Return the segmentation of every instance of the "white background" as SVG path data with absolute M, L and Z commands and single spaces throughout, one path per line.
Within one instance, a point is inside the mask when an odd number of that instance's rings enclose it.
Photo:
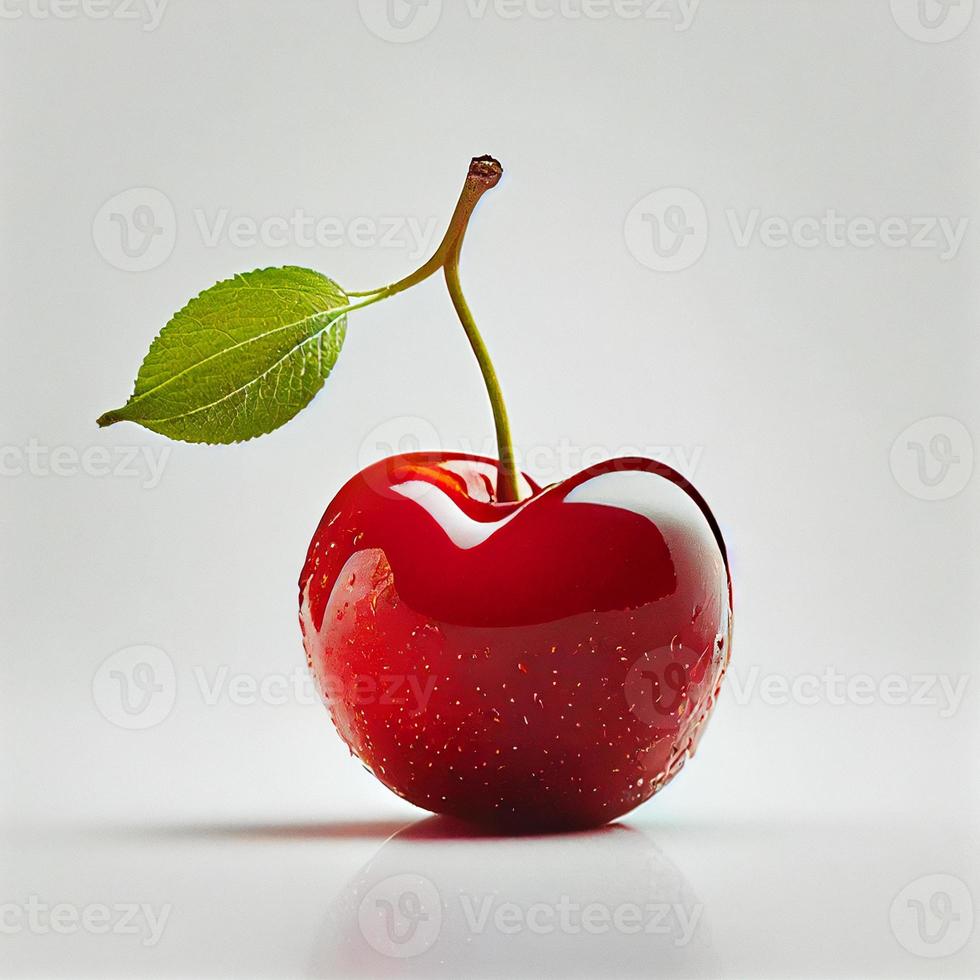
M 980 972 L 980 947 L 969 896 L 978 902 L 978 484 L 971 457 L 978 434 L 980 23 L 964 0 L 935 29 L 921 24 L 913 2 L 743 2 L 661 7 L 674 19 L 627 19 L 631 3 L 476 4 L 394 5 L 406 28 L 388 22 L 382 2 L 171 0 L 159 21 L 142 0 L 102 20 L 88 7 L 4 0 L 0 31 L 2 102 L 2 616 L 3 849 L 0 906 L 13 903 L 0 938 L 0 970 L 13 975 L 409 975 L 968 976 Z M 438 281 L 354 316 L 339 364 L 315 403 L 282 430 L 249 445 L 215 448 L 171 444 L 131 425 L 97 430 L 96 415 L 123 402 L 148 343 L 177 307 L 220 277 L 287 262 L 318 268 L 353 290 L 376 286 L 410 272 L 423 258 L 405 237 L 411 220 L 440 236 L 471 155 L 488 152 L 503 160 L 506 178 L 481 206 L 463 254 L 463 280 L 502 377 L 520 451 L 542 483 L 601 456 L 639 449 L 685 467 L 718 514 L 732 557 L 737 612 L 732 676 L 697 757 L 670 787 L 611 831 L 534 842 L 467 839 L 398 800 L 351 759 L 319 704 L 231 696 L 231 677 L 303 676 L 294 584 L 318 517 L 340 485 L 384 444 L 415 431 L 425 446 L 482 450 L 492 430 L 477 370 Z M 579 903 L 700 908 L 694 935 L 506 931 L 469 928 L 460 900 L 555 904 L 564 894 Z M 427 879 L 445 909 L 415 958 L 393 959 L 359 926 L 358 907 L 374 884 L 405 873 Z M 157 704 L 158 724 L 132 731 L 105 701 L 107 656 L 148 644 L 174 665 L 174 703 Z M 31 896 L 49 904 L 170 907 L 160 942 L 146 947 L 138 935 L 29 928 L 19 916 Z M 207 231 L 222 212 L 254 222 L 300 215 L 339 222 L 341 241 L 317 244 Z M 779 232 L 740 241 L 745 222 L 831 215 L 868 220 L 843 241 L 778 246 Z M 649 235 L 678 201 L 692 231 L 672 272 Z M 893 237 L 918 218 L 937 225 L 918 248 Z M 943 247 L 937 219 L 967 223 L 957 248 Z M 894 697 L 880 683 L 895 673 L 927 697 Z M 108 447 L 124 472 L 105 477 L 90 448 Z M 813 677 L 793 697 L 766 686 Z M 159 231 L 140 256 L 142 216 Z M 927 911 L 921 931 L 910 918 L 909 896 Z M 955 921 L 929 902 L 947 894 Z M 967 684 L 953 704 L 941 684 Z M 370 229 L 401 229 L 386 243 Z

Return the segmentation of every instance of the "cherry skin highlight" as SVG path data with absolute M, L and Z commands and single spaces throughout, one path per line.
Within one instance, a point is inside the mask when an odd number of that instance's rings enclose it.
M 669 466 L 643 458 L 609 460 L 543 490 L 525 476 L 522 501 L 497 502 L 498 463 L 470 455 L 414 453 L 383 460 L 350 479 L 327 508 L 311 543 L 300 581 L 300 620 L 309 664 L 341 736 L 364 765 L 393 791 L 423 809 L 515 830 L 569 829 L 600 825 L 627 813 L 666 785 L 694 752 L 716 699 L 731 652 L 731 588 L 725 548 L 716 522 L 698 492 Z

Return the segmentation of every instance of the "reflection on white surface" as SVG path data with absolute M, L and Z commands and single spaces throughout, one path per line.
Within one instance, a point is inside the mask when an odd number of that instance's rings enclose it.
M 642 975 L 651 964 L 668 974 L 682 973 L 692 956 L 702 962 L 711 945 L 705 907 L 680 872 L 646 832 L 621 824 L 579 834 L 501 839 L 436 816 L 400 831 L 352 878 L 333 905 L 315 965 L 317 974 L 373 976 L 389 972 L 397 959 L 399 975 L 505 975 L 565 976 L 571 974 Z
M 54 975 L 91 976 L 253 976 L 343 978 L 354 976 L 499 977 L 971 977 L 980 975 L 980 937 L 975 926 L 977 831 L 955 822 L 925 826 L 895 818 L 851 824 L 818 819 L 733 819 L 720 812 L 715 818 L 646 825 L 637 821 L 586 833 L 522 838 L 486 838 L 441 818 L 270 825 L 223 823 L 110 826 L 19 834 L 0 855 L 0 975 Z M 122 905 L 139 906 L 135 931 L 87 928 L 82 916 Z M 47 910 L 33 926 L 27 919 L 31 896 Z M 51 913 L 62 905 L 57 927 Z

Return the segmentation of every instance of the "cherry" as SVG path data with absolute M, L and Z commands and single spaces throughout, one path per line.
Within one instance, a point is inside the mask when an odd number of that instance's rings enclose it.
M 498 460 L 458 454 L 405 454 L 372 465 L 349 481 L 326 509 L 309 549 L 300 581 L 300 617 L 307 657 L 342 738 L 371 771 L 396 793 L 429 810 L 518 829 L 585 827 L 613 820 L 663 788 L 694 751 L 712 709 L 731 651 L 731 589 L 725 546 L 706 502 L 680 474 L 653 459 L 631 458 L 606 461 L 545 489 L 518 471 L 501 386 L 461 287 L 459 269 L 462 244 L 474 209 L 504 173 L 497 159 L 473 158 L 447 231 L 431 258 L 394 284 L 352 293 L 319 272 L 292 266 L 254 270 L 216 283 L 177 312 L 150 345 L 127 403 L 98 417 L 99 426 L 129 421 L 184 442 L 243 442 L 279 427 L 309 403 L 326 380 L 342 348 L 349 314 L 390 298 L 440 273 L 481 372 L 494 420 Z
M 611 460 L 543 490 L 524 476 L 525 499 L 501 503 L 496 492 L 500 465 L 492 460 L 457 454 L 409 454 L 378 462 L 351 479 L 330 503 L 313 538 L 300 580 L 301 620 L 307 657 L 339 732 L 353 752 L 386 786 L 418 807 L 467 819 L 527 830 L 600 825 L 631 810 L 669 782 L 695 749 L 713 705 L 730 655 L 731 599 L 726 554 L 718 527 L 702 498 L 684 478 L 664 464 L 641 458 Z

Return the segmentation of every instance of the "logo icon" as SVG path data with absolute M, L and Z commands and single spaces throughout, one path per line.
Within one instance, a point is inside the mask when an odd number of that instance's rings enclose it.
M 896 23 L 905 34 L 915 40 L 928 43 L 939 43 L 951 40 L 961 35 L 969 26 L 973 14 L 974 0 L 891 0 L 891 12 Z
M 440 19 L 442 11 L 442 0 L 359 0 L 359 7 L 362 20 L 370 31 L 383 40 L 396 43 L 410 43 L 424 38 L 434 30 Z
M 407 958 L 420 955 L 432 947 L 438 938 L 442 923 L 442 902 L 436 886 L 427 878 L 414 874 L 398 874 L 384 879 L 371 888 L 359 905 L 358 920 L 361 933 L 372 948 L 386 956 L 396 958 Z
M 679 644 L 675 650 L 665 647 L 643 653 L 631 666 L 624 681 L 624 692 L 630 711 L 644 724 L 671 731 L 677 729 L 688 705 L 687 694 L 689 683 L 687 672 L 679 661 L 684 658 L 685 648 Z M 698 659 L 691 651 L 687 651 L 687 662 L 694 664 Z
M 708 223 L 705 205 L 697 194 L 686 188 L 673 187 L 656 190 L 638 201 L 626 216 L 624 234 L 627 246 L 636 260 L 646 267 L 656 271 L 673 272 L 684 270 L 698 261 L 706 248 L 708 237 Z
M 890 466 L 897 483 L 907 492 L 918 499 L 933 501 L 951 498 L 963 490 L 972 476 L 974 457 L 972 438 L 962 422 L 949 417 L 937 416 L 920 420 L 907 427 L 896 439 L 891 448 Z
M 171 714 L 176 698 L 176 674 L 173 662 L 166 652 L 156 647 L 145 645 L 137 645 L 120 650 L 105 659 L 94 675 L 92 689 L 94 702 L 101 714 L 111 723 L 125 729 L 140 730 L 151 728 L 161 723 Z
M 122 271 L 141 272 L 159 267 L 171 256 L 176 242 L 176 215 L 171 201 L 161 192 L 152 188 L 136 187 L 116 195 L 104 203 L 95 216 L 92 228 L 93 239 L 98 251 L 109 264 Z
M 438 452 L 442 445 L 438 432 L 429 421 L 416 416 L 400 416 L 388 420 L 376 426 L 364 437 L 358 452 L 358 469 L 364 470 L 381 460 L 414 452 Z M 383 493 L 389 489 L 390 482 L 384 469 L 371 474 L 376 490 Z
M 441 440 L 436 429 L 428 420 L 414 416 L 399 416 L 381 423 L 368 432 L 362 442 L 358 454 L 358 467 L 363 469 L 372 464 L 388 457 L 412 452 L 427 451 L 438 452 L 441 448 Z
M 965 883 L 957 877 L 946 874 L 931 874 L 919 878 L 906 885 L 893 900 L 890 911 L 891 929 L 898 942 L 910 953 L 924 958 L 938 958 L 952 955 L 964 947 L 972 934 L 974 923 L 974 911 L 972 897 Z

